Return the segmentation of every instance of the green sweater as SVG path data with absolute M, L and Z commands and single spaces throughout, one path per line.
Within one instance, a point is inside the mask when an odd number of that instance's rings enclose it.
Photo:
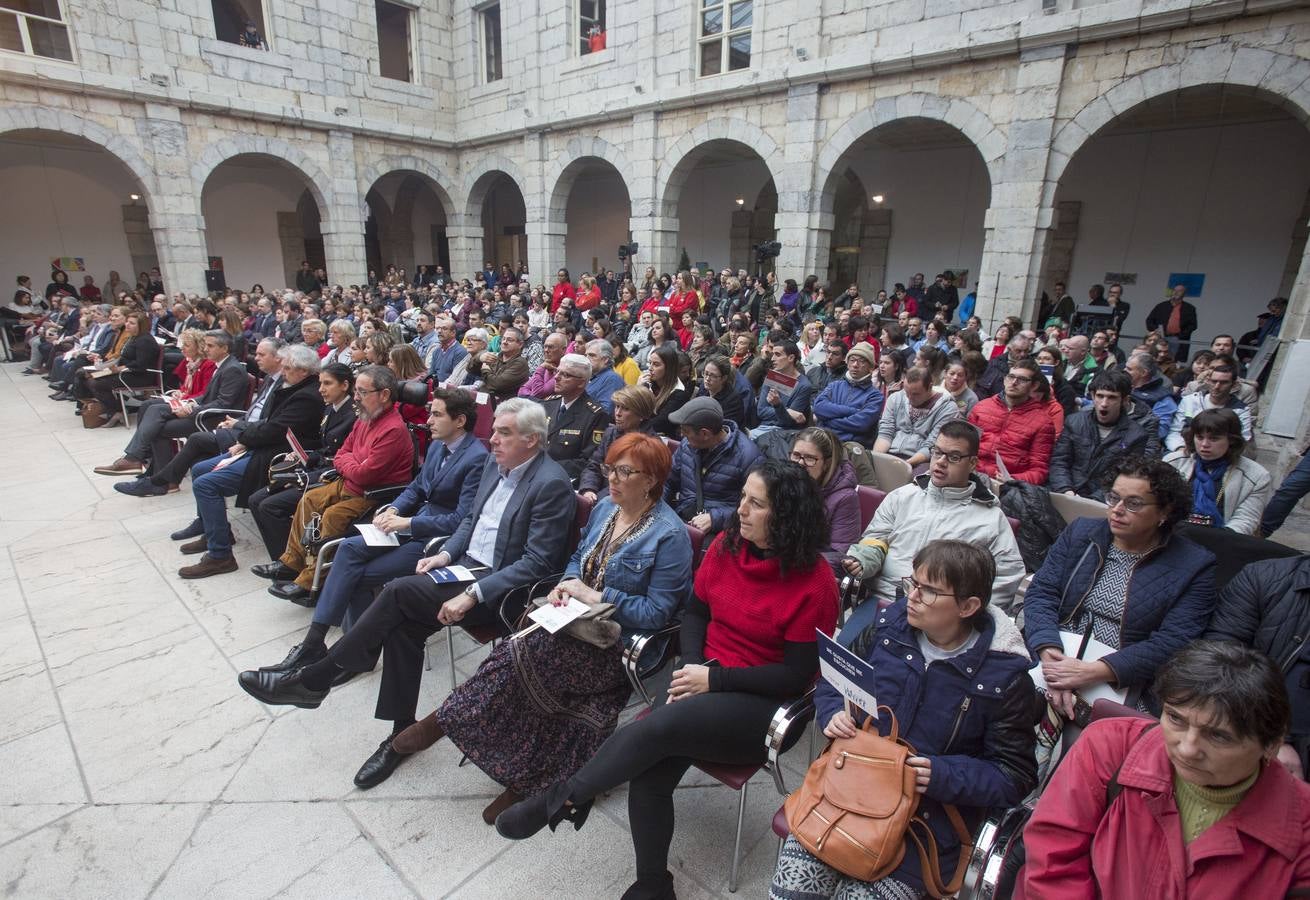
M 1173 779 L 1176 803 L 1180 814 L 1184 843 L 1190 844 L 1240 803 L 1260 774 L 1258 770 L 1244 780 L 1230 787 L 1216 788 L 1204 787 L 1186 782 L 1175 772 Z

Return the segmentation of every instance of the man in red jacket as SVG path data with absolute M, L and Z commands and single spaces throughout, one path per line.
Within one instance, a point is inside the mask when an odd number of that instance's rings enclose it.
M 977 403 L 969 415 L 967 420 L 981 430 L 981 439 L 978 457 L 978 471 L 1003 481 L 1013 479 L 1041 485 L 1046 482 L 1055 439 L 1055 429 L 1045 404 L 1034 392 L 1036 379 L 1044 377 L 1034 360 L 1026 358 L 1011 363 L 1009 372 L 1005 375 L 1002 392 Z
M 333 465 L 339 475 L 335 480 L 307 490 L 297 506 L 287 547 L 274 568 L 256 573 L 271 576 L 276 583 L 268 589 L 272 595 L 307 606 L 312 604 L 313 559 L 301 542 L 306 523 L 316 514 L 320 516 L 319 530 L 322 541 L 342 536 L 353 521 L 373 508 L 374 504 L 366 495 L 369 490 L 388 485 L 405 484 L 411 478 L 415 446 L 395 402 L 398 391 L 398 383 L 393 372 L 384 366 L 371 365 L 362 369 L 356 380 L 355 397 L 358 409 L 357 421 L 333 458 Z

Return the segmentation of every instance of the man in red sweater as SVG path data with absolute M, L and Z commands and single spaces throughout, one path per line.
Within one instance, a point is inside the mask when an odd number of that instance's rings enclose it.
M 1046 483 L 1055 439 L 1055 427 L 1045 404 L 1034 392 L 1036 379 L 1044 377 L 1035 361 L 1028 357 L 1011 363 L 1009 372 L 1004 376 L 1003 391 L 975 404 L 967 420 L 981 430 L 981 437 L 978 455 L 978 470 L 986 475 L 1003 480 L 1014 479 L 1040 485 Z
M 302 539 L 306 523 L 316 514 L 320 516 L 319 531 L 323 541 L 342 536 L 355 520 L 372 509 L 375 503 L 366 497 L 367 491 L 387 485 L 405 484 L 411 479 L 414 451 L 413 443 L 395 402 L 398 392 L 398 383 L 393 372 L 384 366 L 371 365 L 362 369 L 356 379 L 355 396 L 358 411 L 356 423 L 333 458 L 333 465 L 339 476 L 335 480 L 307 490 L 298 505 L 292 521 L 290 536 L 269 592 L 275 596 L 308 606 L 314 602 L 311 590 L 314 561 L 303 546 Z

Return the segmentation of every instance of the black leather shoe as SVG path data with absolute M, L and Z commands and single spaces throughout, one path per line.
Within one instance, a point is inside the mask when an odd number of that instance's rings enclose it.
M 672 874 L 666 871 L 661 877 L 641 877 L 623 893 L 620 900 L 677 900 Z
M 568 820 L 573 823 L 575 830 L 580 830 L 588 817 L 593 801 L 589 800 L 576 805 L 570 805 L 566 802 L 571 791 L 568 781 L 563 781 L 540 793 L 516 804 L 498 815 L 495 821 L 495 827 L 500 836 L 513 840 L 521 840 L 531 837 L 544 827 L 549 827 L 553 832 L 562 821 Z
M 280 663 L 270 666 L 260 667 L 259 672 L 286 673 L 293 672 L 303 667 L 311 664 L 325 657 L 328 653 L 323 643 L 307 644 L 303 642 L 292 647 L 288 654 Z M 334 680 L 333 686 L 337 685 Z
M 196 517 L 189 525 L 182 529 L 171 533 L 169 538 L 174 541 L 181 541 L 199 537 L 204 534 L 204 528 L 202 520 Z
M 409 757 L 394 750 L 389 736 L 360 768 L 354 778 L 354 784 L 361 789 L 369 789 L 378 785 L 387 780 L 400 764 Z
M 293 581 L 299 573 L 284 564 L 279 559 L 270 563 L 264 563 L 255 565 L 250 568 L 250 572 L 259 577 L 275 581 Z
M 288 600 L 301 606 L 312 608 L 315 604 L 315 594 L 301 587 L 294 582 L 278 582 L 268 588 L 268 592 L 278 598 Z
M 250 670 L 241 673 L 238 680 L 241 687 L 250 695 L 269 705 L 293 705 L 301 708 L 312 709 L 317 708 L 328 694 L 329 690 L 315 691 L 303 686 L 296 672 L 287 673 Z
M 167 485 L 156 485 L 149 477 L 125 482 L 121 481 L 113 484 L 113 488 L 118 492 L 136 497 L 145 497 L 164 496 L 169 492 Z

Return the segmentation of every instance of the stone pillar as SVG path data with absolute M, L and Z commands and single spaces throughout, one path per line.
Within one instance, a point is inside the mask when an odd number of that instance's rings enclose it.
M 330 209 L 324 213 L 321 227 L 327 276 L 332 284 L 366 284 L 368 266 L 365 246 L 363 210 L 365 206 L 364 197 L 360 194 L 353 133 L 333 130 L 328 134 L 328 153 L 333 163 L 329 170 L 330 185 L 322 187 Z
M 660 145 L 657 114 L 652 111 L 642 111 L 633 116 L 631 137 L 627 145 L 627 154 L 634 171 L 631 181 L 628 185 L 631 212 L 629 226 L 632 240 L 638 244 L 638 253 L 632 262 L 634 281 L 639 283 L 646 267 L 654 267 L 657 273 L 676 271 L 679 255 L 677 242 L 679 222 L 675 217 L 668 216 L 658 207 L 655 195 L 657 174 L 660 161 L 654 154 Z
M 122 216 L 123 228 L 132 262 L 132 268 L 134 272 L 148 271 L 159 263 L 153 232 L 150 227 L 148 212 L 145 206 L 133 204 L 122 205 Z
M 1078 235 L 1082 201 L 1063 201 L 1056 205 L 1054 224 L 1049 232 L 1038 284 L 1038 294 L 1049 285 L 1060 282 L 1067 286 Z M 1040 327 L 1040 323 L 1036 323 L 1036 327 Z
M 753 272 L 754 258 L 751 248 L 753 220 L 756 213 L 752 210 L 741 209 L 733 212 L 730 230 L 730 258 L 729 265 L 734 271 L 743 268 Z
M 306 258 L 305 234 L 301 218 L 298 211 L 278 211 L 276 214 L 278 235 L 281 251 L 285 281 L 283 286 L 294 287 L 301 260 Z
M 480 221 L 465 225 L 447 226 L 446 231 L 450 256 L 449 274 L 459 279 L 467 277 L 471 279 L 473 273 L 481 268 L 483 251 L 484 231 Z M 530 269 L 534 276 L 534 282 L 541 279 L 543 283 L 549 283 L 536 276 L 536 269 Z
M 527 233 L 527 256 L 530 273 L 538 273 L 535 278 L 545 284 L 552 284 L 554 280 L 554 273 L 565 264 L 565 245 L 567 228 L 562 222 L 528 221 L 526 229 Z
M 1295 223 L 1292 235 L 1292 240 L 1279 288 L 1278 295 L 1290 298 L 1307 244 L 1307 239 L 1310 235 L 1310 225 L 1307 220 L 1310 220 L 1310 191 L 1308 191 L 1302 209 Z
M 1043 205 L 1054 192 L 1047 190 L 1046 178 L 1057 105 L 1066 61 L 1066 46 L 1052 46 L 1021 52 L 1014 101 L 1015 118 L 1010 122 L 1000 181 L 992 187 L 991 204 L 985 215 L 985 241 L 980 269 L 976 312 L 988 331 L 1009 314 L 1032 319 L 1040 293 L 1040 275 L 1054 216 L 1053 207 Z
M 200 186 L 193 183 L 190 170 L 191 156 L 188 150 L 186 127 L 182 124 L 180 109 L 166 105 L 146 104 L 144 116 L 135 123 L 143 146 L 152 154 L 155 179 L 155 193 L 147 198 L 149 205 L 149 242 L 145 233 L 137 234 L 138 246 L 129 234 L 129 245 L 134 258 L 152 241 L 166 291 L 206 294 L 205 272 L 208 267 L 207 251 L 201 208 Z
M 777 184 L 778 208 L 775 218 L 776 238 L 783 246 L 776 262 L 776 270 L 799 279 L 811 274 L 818 274 L 820 283 L 827 283 L 832 214 L 820 212 L 820 194 L 822 187 L 814 185 L 814 166 L 821 123 L 819 113 L 819 84 L 804 84 L 790 88 L 788 94 L 782 184 Z
M 1291 384 L 1283 385 L 1284 368 L 1290 353 L 1290 344 L 1299 340 L 1310 340 L 1310 245 L 1303 247 L 1296 277 L 1289 294 L 1289 306 L 1279 333 L 1280 348 L 1266 391 L 1261 418 L 1267 419 L 1270 405 L 1283 392 L 1295 386 Z M 1299 392 L 1302 399 L 1300 417 L 1293 437 L 1289 439 L 1260 436 L 1261 446 L 1268 448 L 1278 447 L 1278 463 L 1273 472 L 1276 484 L 1281 475 L 1297 462 L 1296 456 L 1310 438 L 1310 403 L 1304 403 L 1305 392 L 1303 386 Z M 1301 229 L 1308 227 L 1306 222 L 1301 222 Z

